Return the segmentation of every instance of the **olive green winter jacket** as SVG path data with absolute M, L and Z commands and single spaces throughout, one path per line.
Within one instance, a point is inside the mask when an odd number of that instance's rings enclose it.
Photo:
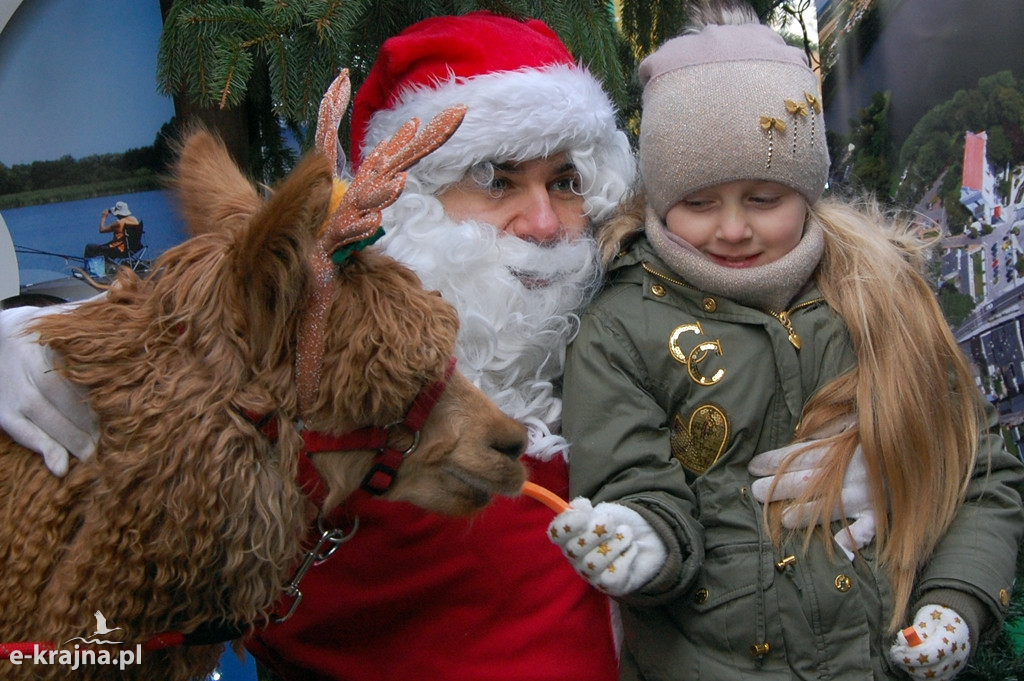
M 820 388 L 853 366 L 856 358 L 844 324 L 812 286 L 786 311 L 760 311 L 695 289 L 674 276 L 643 238 L 612 267 L 611 282 L 584 315 L 580 333 L 570 349 L 565 376 L 563 430 L 571 445 L 571 495 L 629 504 L 653 524 L 669 548 L 669 559 L 662 571 L 639 591 L 620 599 L 625 635 L 621 659 L 621 679 L 739 681 L 743 679 L 898 679 L 906 676 L 890 668 L 886 654 L 893 638 L 883 632 L 892 612 L 890 586 L 869 545 L 853 563 L 838 549 L 830 557 L 819 540 L 805 553 L 797 543 L 777 550 L 763 531 L 762 508 L 751 495 L 747 465 L 752 455 L 790 444 L 804 404 Z M 979 473 L 971 484 L 967 503 L 919 579 L 915 598 L 932 589 L 951 589 L 972 595 L 990 611 L 993 630 L 1001 624 L 1009 597 L 1024 520 L 1019 492 L 1024 469 L 995 433 L 983 435 Z

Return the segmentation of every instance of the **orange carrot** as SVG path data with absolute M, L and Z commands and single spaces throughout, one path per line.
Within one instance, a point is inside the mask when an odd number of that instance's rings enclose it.
M 907 641 L 909 647 L 915 647 L 922 644 L 923 642 L 913 626 L 903 629 L 902 632 Z
M 553 492 L 530 481 L 525 481 L 521 490 L 522 494 L 542 503 L 558 514 L 569 508 L 569 504 L 563 499 Z

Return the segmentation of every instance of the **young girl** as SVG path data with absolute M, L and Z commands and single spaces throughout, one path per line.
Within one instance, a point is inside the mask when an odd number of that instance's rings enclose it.
M 919 268 L 924 254 L 913 230 L 885 221 L 878 210 L 821 198 L 829 164 L 815 74 L 799 49 L 791 48 L 744 7 L 696 10 L 696 24 L 660 48 L 639 68 L 645 96 L 639 151 L 644 199 L 603 234 L 611 262 L 609 284 L 587 312 L 566 364 L 563 424 L 571 449 L 572 507 L 552 521 L 548 533 L 583 577 L 619 600 L 624 624 L 621 679 L 949 679 L 961 670 L 982 637 L 997 632 L 1005 616 L 1024 519 L 1018 488 L 1024 478 L 1020 462 L 1004 450 L 991 409 L 986 410 L 964 359 Z M 794 441 L 817 441 L 818 470 L 794 500 L 766 512 L 752 493 L 751 458 Z M 843 487 L 862 470 L 867 511 L 878 528 L 849 532 Z M 783 521 L 803 518 L 810 527 L 787 531 Z M 787 459 L 791 471 L 807 464 Z

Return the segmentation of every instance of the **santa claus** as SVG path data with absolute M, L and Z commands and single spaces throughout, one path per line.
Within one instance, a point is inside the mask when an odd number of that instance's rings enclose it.
M 575 60 L 545 24 L 475 13 L 424 20 L 385 42 L 353 105 L 353 164 L 410 118 L 428 119 L 450 105 L 468 105 L 464 121 L 451 139 L 409 171 L 404 193 L 384 215 L 385 236 L 378 242 L 388 254 L 415 270 L 427 288 L 439 290 L 460 312 L 460 330 L 456 352 L 459 368 L 509 414 L 527 424 L 531 436 L 526 461 L 533 481 L 566 495 L 568 446 L 559 433 L 561 406 L 559 388 L 566 346 L 577 331 L 577 314 L 599 285 L 602 273 L 591 226 L 610 214 L 632 183 L 635 165 L 625 135 L 617 129 L 614 109 L 597 80 Z M 310 570 L 301 585 L 306 598 L 292 619 L 260 631 L 247 645 L 261 663 L 286 679 L 525 681 L 616 679 L 617 669 L 608 600 L 576 575 L 545 535 L 553 513 L 534 500 L 498 499 L 473 520 L 441 518 L 405 504 L 362 499 L 351 503 L 349 513 L 360 518 L 357 534 L 330 560 Z

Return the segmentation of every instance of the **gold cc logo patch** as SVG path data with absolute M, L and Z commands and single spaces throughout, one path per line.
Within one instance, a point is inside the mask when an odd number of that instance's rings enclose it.
M 693 323 L 681 325 L 675 328 L 670 335 L 668 344 L 671 356 L 686 367 L 691 380 L 703 386 L 710 386 L 719 382 L 727 371 L 723 368 L 719 368 L 710 376 L 705 376 L 701 371 L 699 365 L 707 359 L 710 352 L 723 357 L 722 345 L 719 340 L 699 342 L 687 352 L 681 343 L 683 334 L 692 333 L 698 336 L 703 336 L 703 329 L 697 321 Z

